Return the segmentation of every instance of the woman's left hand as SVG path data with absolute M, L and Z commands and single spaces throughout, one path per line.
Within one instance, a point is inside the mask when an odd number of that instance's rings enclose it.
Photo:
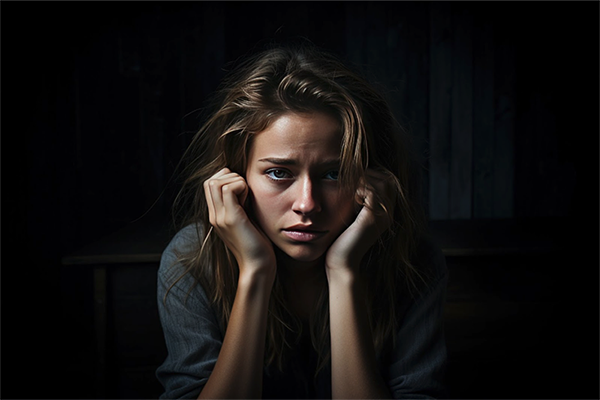
M 389 228 L 393 216 L 396 193 L 389 181 L 384 174 L 371 170 L 366 171 L 367 182 L 363 183 L 356 192 L 356 201 L 361 208 L 352 224 L 340 235 L 327 251 L 325 263 L 328 276 L 333 272 L 345 272 L 356 273 L 362 259 L 370 248 L 379 238 L 384 231 Z

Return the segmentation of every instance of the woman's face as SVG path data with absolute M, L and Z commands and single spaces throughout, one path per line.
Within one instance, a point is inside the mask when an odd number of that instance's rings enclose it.
M 246 178 L 251 194 L 251 202 L 257 222 L 276 247 L 296 261 L 310 262 L 319 259 L 347 226 L 353 221 L 355 205 L 354 194 L 341 192 L 337 181 L 342 134 L 337 121 L 329 115 L 321 113 L 301 114 L 289 112 L 279 117 L 265 130 L 255 135 L 249 154 Z

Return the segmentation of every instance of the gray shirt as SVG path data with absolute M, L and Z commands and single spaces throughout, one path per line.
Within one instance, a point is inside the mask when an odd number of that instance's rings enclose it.
M 183 271 L 183 266 L 177 263 L 176 249 L 183 251 L 198 241 L 195 228 L 191 225 L 177 233 L 163 253 L 158 274 L 158 308 L 168 352 L 167 357 L 155 374 L 166 390 L 160 398 L 197 398 L 215 366 L 224 337 L 215 311 L 200 284 L 188 294 L 189 288 L 194 284 L 193 278 L 189 273 L 173 286 L 164 304 L 163 299 L 167 290 Z M 396 337 L 396 347 L 378 359 L 380 370 L 394 398 L 436 398 L 444 395 L 443 383 L 446 359 L 446 349 L 442 324 L 442 318 L 448 275 L 444 257 L 440 250 L 429 241 L 422 241 L 416 265 L 432 273 L 428 288 L 413 300 L 402 300 L 403 317 Z M 281 373 L 274 369 L 265 368 L 263 376 L 263 398 L 331 398 L 331 367 L 324 368 L 314 380 L 310 368 L 316 364 L 316 355 L 308 339 L 301 341 L 298 350 L 298 364 L 290 366 L 288 373 Z

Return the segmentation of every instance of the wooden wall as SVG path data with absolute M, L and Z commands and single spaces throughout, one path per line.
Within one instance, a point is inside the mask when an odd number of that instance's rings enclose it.
M 69 231 L 60 238 L 71 248 L 111 232 L 147 211 L 158 199 L 156 207 L 165 213 L 178 183 L 171 180 L 177 161 L 202 120 L 201 110 L 231 63 L 269 39 L 303 36 L 336 52 L 359 67 L 388 96 L 397 117 L 413 134 L 415 150 L 423 167 L 423 194 L 431 219 L 504 218 L 538 216 L 565 216 L 570 213 L 576 178 L 576 144 L 564 138 L 566 129 L 582 140 L 595 139 L 595 132 L 581 120 L 559 116 L 594 109 L 594 57 L 578 50 L 586 41 L 567 41 L 589 35 L 585 23 L 567 22 L 568 34 L 555 31 L 551 18 L 535 18 L 535 6 L 515 11 L 517 6 L 469 3 L 373 2 L 266 4 L 225 2 L 132 4 L 59 5 L 49 10 L 56 22 L 40 19 L 13 49 L 15 59 L 30 60 L 23 64 L 9 64 L 30 89 L 19 94 L 26 126 L 31 133 L 28 151 L 32 161 L 31 197 L 40 199 L 46 191 L 36 181 L 54 182 L 49 195 L 61 194 L 57 207 Z M 563 16 L 560 7 L 547 5 L 546 14 L 565 19 L 579 13 L 577 4 Z M 586 100 L 578 109 L 568 99 L 575 82 L 590 79 L 585 85 L 577 85 L 577 97 Z M 69 9 L 81 18 L 65 18 Z M 559 79 L 567 73 L 577 75 Z M 50 162 L 52 170 L 42 167 Z M 578 72 L 569 69 L 578 64 Z M 34 119 L 28 110 L 36 110 Z
M 4 382 L 30 368 L 32 359 L 62 360 L 77 382 L 64 386 L 58 370 L 48 372 L 39 384 L 5 388 L 5 397 L 86 397 L 86 372 L 80 368 L 90 350 L 90 304 L 80 300 L 91 290 L 89 270 L 78 273 L 60 267 L 60 258 L 122 227 L 149 211 L 166 216 L 178 183 L 171 175 L 186 145 L 202 120 L 202 109 L 232 61 L 252 51 L 261 41 L 301 35 L 357 64 L 390 100 L 397 117 L 413 134 L 415 150 L 423 166 L 423 192 L 427 210 L 432 220 L 540 217 L 565 217 L 596 222 L 595 164 L 589 173 L 590 160 L 595 162 L 598 133 L 598 3 L 440 2 L 170 2 L 59 2 L 3 2 L 3 111 L 5 162 L 5 227 L 5 259 L 14 259 L 18 268 L 4 269 L 4 282 L 20 282 L 10 286 L 19 302 L 3 308 L 3 318 L 12 328 L 2 332 L 17 343 L 27 343 L 14 358 Z

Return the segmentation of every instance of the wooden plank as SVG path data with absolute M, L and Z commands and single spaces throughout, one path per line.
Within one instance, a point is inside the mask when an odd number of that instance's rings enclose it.
M 167 354 L 157 306 L 157 272 L 160 265 L 156 263 L 147 265 L 121 265 L 117 268 L 110 270 L 109 281 L 110 293 L 109 298 L 111 322 L 115 328 L 115 332 L 111 338 L 112 348 L 116 353 L 111 360 L 115 366 L 130 367 L 139 367 L 145 365 L 158 365 L 163 362 Z M 140 337 L 139 332 L 141 326 L 144 332 L 144 337 Z M 147 352 L 151 347 L 153 352 Z
M 107 389 L 106 385 L 107 377 L 107 362 L 106 358 L 107 348 L 106 344 L 107 336 L 107 272 L 105 266 L 99 266 L 94 269 L 94 323 L 96 347 L 96 355 L 97 359 L 96 363 L 95 380 L 95 394 L 97 398 L 107 398 Z
M 155 262 L 159 261 L 162 252 L 174 233 L 165 219 L 154 214 L 150 214 L 140 220 L 132 222 L 120 230 L 92 243 L 73 253 L 66 256 L 62 259 L 62 265 L 91 265 L 102 264 L 111 265 L 121 263 L 132 263 Z
M 140 114 L 140 128 L 138 138 L 138 154 L 141 166 L 139 184 L 140 190 L 144 193 L 145 209 L 151 206 L 159 194 L 164 184 L 163 141 L 165 134 L 165 122 L 164 107 L 161 103 L 164 88 L 165 66 L 168 61 L 167 54 L 163 49 L 162 34 L 159 20 L 155 15 L 144 15 L 140 20 L 140 62 L 141 70 L 139 82 Z M 158 13 L 158 8 L 153 13 Z
M 449 197 L 450 201 L 449 214 L 450 219 L 467 219 L 471 218 L 472 196 L 472 156 L 473 134 L 472 128 L 473 108 L 473 76 L 472 31 L 473 19 L 469 10 L 464 8 L 462 3 L 453 3 L 453 13 L 452 70 L 451 134 L 450 190 Z
M 387 66 L 387 58 L 388 58 L 386 42 L 387 42 L 388 25 L 386 10 L 383 8 L 387 3 L 367 2 L 366 17 L 363 17 L 366 22 L 366 30 L 365 34 L 367 69 L 367 77 L 369 81 L 382 91 L 381 89 L 385 88 L 384 90 L 389 91 L 389 80 Z
M 452 25 L 450 4 L 444 3 L 431 3 L 430 8 L 430 91 L 429 117 L 430 123 L 430 146 L 429 181 L 430 185 L 429 200 L 429 216 L 432 220 L 449 218 L 450 152 L 452 80 Z
M 495 133 L 494 144 L 495 154 L 493 168 L 494 183 L 493 188 L 493 208 L 492 217 L 497 218 L 509 218 L 513 216 L 514 202 L 514 147 L 513 149 L 515 118 L 515 70 L 515 43 L 517 39 L 511 35 L 510 28 L 498 26 L 494 33 L 494 39 L 497 56 L 494 60 L 494 78 L 495 114 L 494 129 Z
M 177 187 L 173 183 L 175 169 L 192 138 L 204 121 L 203 111 L 207 100 L 215 90 L 223 75 L 225 43 L 224 41 L 223 26 L 225 19 L 223 15 L 223 5 L 219 3 L 178 3 L 180 8 L 176 14 L 169 15 L 170 20 L 169 41 L 167 45 L 172 54 L 165 89 L 171 92 L 162 98 L 170 101 L 163 102 L 170 112 L 168 128 L 165 138 L 165 165 L 167 182 L 164 186 L 165 209 L 170 206 L 176 195 Z M 211 54 L 206 49 L 216 45 L 219 49 Z M 213 24 L 205 23 L 213 18 Z
M 494 121 L 494 58 L 493 35 L 493 23 L 487 15 L 475 19 L 474 24 L 473 47 L 474 61 L 473 68 L 473 218 L 492 218 L 493 193 Z
M 408 90 L 407 91 L 408 43 L 409 43 L 407 22 L 408 18 L 408 7 L 409 3 L 401 2 L 394 3 L 378 3 L 388 5 L 385 9 L 381 10 L 377 17 L 386 21 L 387 28 L 383 38 L 385 49 L 384 53 L 385 71 L 384 82 L 387 88 L 387 95 L 392 112 L 400 124 L 404 125 L 409 117 Z
M 565 247 L 566 240 L 564 232 L 569 232 L 567 220 L 560 218 L 537 218 L 524 220 L 503 219 L 473 220 L 445 220 L 431 221 L 428 227 L 434 240 L 446 256 L 469 256 L 515 254 L 539 254 L 546 253 L 554 249 Z
M 345 2 L 346 28 L 346 60 L 364 72 L 366 71 L 365 65 L 367 61 L 366 54 L 366 43 L 365 39 L 366 31 L 366 4 L 362 2 Z
M 407 40 L 408 44 L 407 55 L 407 74 L 408 112 L 409 128 L 413 141 L 413 148 L 416 154 L 416 161 L 421 165 L 421 188 L 422 204 L 429 204 L 429 121 L 429 2 L 409 2 L 409 6 L 410 13 L 407 19 Z
M 225 52 L 228 44 L 225 40 L 225 11 L 223 2 L 207 2 L 205 5 L 206 9 L 202 16 L 201 30 L 194 32 L 200 35 L 196 37 L 195 43 L 199 45 L 200 55 L 195 61 L 199 63 L 194 65 L 195 73 L 202 74 L 200 88 L 203 97 L 207 97 L 213 94 L 224 75 L 223 68 L 225 61 Z
M 202 35 L 201 28 L 199 24 L 191 25 L 186 24 L 180 29 L 179 45 L 180 49 L 179 58 L 180 70 L 179 74 L 180 78 L 180 103 L 181 129 L 185 134 L 180 136 L 180 148 L 185 149 L 189 143 L 192 137 L 198 130 L 202 122 L 201 118 L 201 111 L 205 101 L 208 96 L 203 86 L 204 77 L 202 68 L 205 63 L 201 46 Z
M 255 2 L 219 2 L 224 7 L 223 12 L 224 13 L 223 22 L 225 50 L 226 69 L 230 71 L 231 63 L 237 64 L 240 58 L 244 58 L 248 54 L 253 53 L 260 48 L 261 44 L 265 44 L 260 39 L 264 39 L 261 29 L 257 29 L 257 20 L 261 20 L 265 19 L 265 11 L 257 6 Z M 269 14 L 275 19 L 280 16 L 281 9 L 278 7 L 272 7 L 278 11 L 272 10 Z M 286 32 L 286 25 L 281 22 L 277 24 L 281 29 L 282 34 Z M 206 2 L 202 4 L 212 4 L 217 2 Z

